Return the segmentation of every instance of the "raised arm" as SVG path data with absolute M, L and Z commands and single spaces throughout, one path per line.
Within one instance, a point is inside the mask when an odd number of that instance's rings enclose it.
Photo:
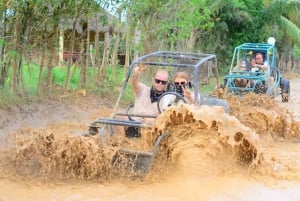
M 138 95 L 139 94 L 141 89 L 140 85 L 139 80 L 140 75 L 142 74 L 143 68 L 142 68 L 138 66 L 136 67 L 135 67 L 133 75 L 131 78 L 130 82 L 133 88 L 135 95 Z

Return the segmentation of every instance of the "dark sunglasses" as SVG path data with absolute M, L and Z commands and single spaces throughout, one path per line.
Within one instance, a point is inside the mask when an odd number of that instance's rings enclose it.
M 174 82 L 175 85 L 186 85 L 187 83 L 183 81 L 184 82 Z
M 164 81 L 159 79 L 155 79 L 155 83 L 157 84 L 161 83 L 162 85 L 166 85 L 168 81 Z

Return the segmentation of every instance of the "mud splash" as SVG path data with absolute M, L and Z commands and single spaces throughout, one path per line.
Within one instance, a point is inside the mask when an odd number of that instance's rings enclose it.
M 231 107 L 231 115 L 225 114 L 221 108 L 203 106 L 199 109 L 192 106 L 181 105 L 175 108 L 170 108 L 158 117 L 152 129 L 143 130 L 141 139 L 128 139 L 116 136 L 111 138 L 107 138 L 105 143 L 101 143 L 98 136 L 90 137 L 81 136 L 88 131 L 85 122 L 92 122 L 96 117 L 109 115 L 110 109 L 101 107 L 98 112 L 90 112 L 95 110 L 97 103 L 88 107 L 83 104 L 83 111 L 79 106 L 72 108 L 53 104 L 58 110 L 54 110 L 48 105 L 42 108 L 39 116 L 39 109 L 35 108 L 36 115 L 22 113 L 20 120 L 24 120 L 26 125 L 19 128 L 13 128 L 12 120 L 6 121 L 9 116 L 1 116 L 9 126 L 2 129 L 8 139 L 3 140 L 3 133 L 1 133 L 0 148 L 0 200 L 124 200 L 141 200 L 141 198 L 149 197 L 154 200 L 299 200 L 300 170 L 299 123 L 294 120 L 293 114 L 276 102 L 267 97 L 250 95 L 242 99 L 235 97 L 228 97 Z M 138 150 L 151 151 L 156 137 L 165 132 L 170 136 L 162 142 L 156 158 L 149 174 L 142 178 L 130 173 L 115 170 L 112 161 L 117 150 L 122 147 Z M 47 125 L 43 120 L 46 115 L 52 124 Z M 17 115 L 12 118 L 19 122 Z M 36 128 L 39 124 L 43 128 Z
M 275 141 L 281 138 L 289 139 L 294 138 L 300 138 L 300 122 L 295 121 L 295 117 L 294 113 L 289 110 L 285 107 L 279 106 L 278 102 L 270 97 L 265 95 L 260 95 L 248 93 L 245 97 L 241 98 L 232 96 L 227 99 L 229 101 L 231 110 L 231 115 L 236 117 L 245 125 L 249 127 L 254 130 L 261 135 L 272 137 Z
M 169 136 L 163 144 L 165 156 L 160 158 L 168 158 L 172 164 L 176 164 L 177 167 L 184 166 L 189 163 L 184 161 L 193 158 L 195 160 L 202 161 L 202 166 L 204 169 L 209 168 L 213 165 L 221 167 L 219 171 L 223 171 L 236 165 L 240 165 L 249 168 L 254 168 L 260 164 L 262 159 L 262 153 L 259 142 L 259 136 L 249 128 L 242 124 L 234 117 L 227 115 L 221 107 L 213 107 L 205 106 L 197 107 L 190 105 L 180 105 L 176 107 L 171 107 L 158 117 L 152 135 L 155 139 L 156 134 L 168 133 Z
M 101 142 L 98 136 L 92 137 L 77 136 L 66 133 L 52 131 L 49 129 L 34 130 L 29 128 L 24 128 L 15 132 L 15 144 L 14 148 L 4 152 L 11 157 L 6 158 L 6 164 L 1 166 L 5 170 L 16 173 L 24 177 L 30 177 L 47 179 L 51 178 L 66 179 L 73 178 L 73 179 L 96 180 L 106 181 L 123 176 L 128 177 L 136 175 L 132 172 L 116 170 L 112 164 L 116 153 L 120 147 L 126 147 L 131 149 L 149 151 L 158 135 L 165 133 L 169 135 L 167 139 L 163 141 L 154 164 L 147 179 L 157 178 L 161 173 L 173 168 L 179 169 L 189 163 L 183 161 L 193 158 L 199 161 L 206 162 L 201 164 L 203 168 L 210 168 L 214 166 L 223 167 L 211 174 L 218 174 L 234 167 L 238 168 L 254 169 L 262 163 L 263 155 L 259 136 L 255 131 L 241 123 L 236 117 L 227 115 L 222 108 L 205 106 L 199 107 L 183 104 L 176 107 L 171 107 L 159 116 L 150 130 L 146 129 L 143 132 L 141 140 L 131 140 L 121 137 L 116 136 L 107 139 L 105 143 Z M 11 168 L 6 168 L 9 163 Z

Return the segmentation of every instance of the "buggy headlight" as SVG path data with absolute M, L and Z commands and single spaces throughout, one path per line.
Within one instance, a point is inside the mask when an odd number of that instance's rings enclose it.
M 276 41 L 274 37 L 269 37 L 267 41 L 269 43 L 267 44 L 274 45 Z

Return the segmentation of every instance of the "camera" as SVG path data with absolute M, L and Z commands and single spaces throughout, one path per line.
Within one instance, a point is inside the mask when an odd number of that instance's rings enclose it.
M 175 92 L 181 95 L 182 96 L 184 96 L 183 85 L 175 85 Z
M 183 89 L 183 86 L 181 85 L 168 84 L 167 88 L 167 92 L 175 92 L 181 95 L 182 97 L 184 93 Z

